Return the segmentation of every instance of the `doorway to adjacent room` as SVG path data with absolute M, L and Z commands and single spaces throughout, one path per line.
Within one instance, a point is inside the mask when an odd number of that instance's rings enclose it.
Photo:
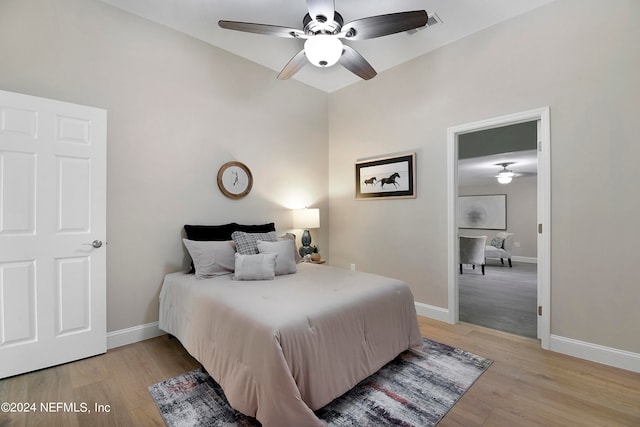
M 458 138 L 458 232 L 460 236 L 485 236 L 488 249 L 483 248 L 486 274 L 480 274 L 480 270 L 464 268 L 458 278 L 459 304 L 459 320 L 531 338 L 537 338 L 537 272 L 536 266 L 537 254 L 536 217 L 537 189 L 537 121 L 531 121 L 462 134 Z M 485 199 L 498 201 L 498 212 L 485 211 Z M 501 240 L 506 234 L 510 238 Z
M 461 139 L 466 135 L 493 129 L 502 129 L 508 126 L 531 122 L 535 123 L 536 133 L 535 153 L 537 160 L 537 179 L 535 185 L 535 196 L 536 200 L 534 229 L 536 248 L 536 303 L 534 315 L 537 319 L 535 336 L 540 339 L 543 348 L 548 348 L 550 329 L 549 323 L 550 295 L 549 255 L 550 251 L 549 237 L 550 221 L 550 157 L 550 146 L 549 109 L 547 107 L 452 127 L 448 129 L 448 251 L 449 266 L 448 270 L 449 296 L 448 312 L 450 322 L 457 323 L 460 319 L 460 280 L 458 266 L 458 198 L 460 194 L 458 171 L 458 159 Z

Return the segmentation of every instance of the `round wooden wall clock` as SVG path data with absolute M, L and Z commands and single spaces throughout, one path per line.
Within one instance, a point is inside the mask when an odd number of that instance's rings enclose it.
M 252 175 L 248 167 L 240 162 L 232 161 L 224 164 L 218 171 L 217 180 L 218 185 L 222 193 L 226 196 L 233 199 L 238 199 L 247 195 L 250 191 L 252 187 L 253 181 Z

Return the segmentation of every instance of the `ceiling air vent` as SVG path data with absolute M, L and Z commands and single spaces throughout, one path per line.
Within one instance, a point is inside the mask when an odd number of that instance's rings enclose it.
M 406 31 L 407 34 L 412 35 L 427 28 L 429 28 L 442 23 L 443 22 L 441 18 L 435 13 L 434 14 L 428 17 L 428 20 L 426 25 L 418 28 Z

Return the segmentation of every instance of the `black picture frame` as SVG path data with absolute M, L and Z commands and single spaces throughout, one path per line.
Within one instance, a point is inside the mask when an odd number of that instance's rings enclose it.
M 416 153 L 408 153 L 404 154 L 363 160 L 355 162 L 355 185 L 356 189 L 355 194 L 357 200 L 366 200 L 408 198 L 416 198 Z

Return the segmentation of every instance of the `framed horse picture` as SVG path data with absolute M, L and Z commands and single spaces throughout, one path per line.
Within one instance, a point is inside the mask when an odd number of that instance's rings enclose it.
M 416 189 L 415 185 L 416 177 L 416 153 L 408 153 L 389 157 L 383 157 L 358 161 L 355 164 L 356 195 L 356 199 L 361 200 L 370 200 L 388 198 L 416 198 Z

